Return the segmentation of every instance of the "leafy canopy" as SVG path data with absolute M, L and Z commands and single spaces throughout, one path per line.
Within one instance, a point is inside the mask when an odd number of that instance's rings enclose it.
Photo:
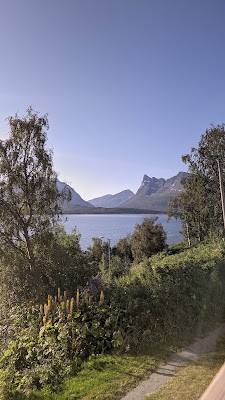
M 47 115 L 41 116 L 30 107 L 29 107 L 24 117 L 19 117 L 17 114 L 8 118 L 10 131 L 8 140 L 0 141 L 0 238 L 2 243 L 12 248 L 23 257 L 30 267 L 33 270 L 35 262 L 33 250 L 33 242 L 36 236 L 39 236 L 47 232 L 55 223 L 61 210 L 62 199 L 62 195 L 58 190 L 56 184 L 57 180 L 57 176 L 53 169 L 52 152 L 45 148 L 47 139 L 48 121 Z
M 152 255 L 157 253 L 165 249 L 166 245 L 166 234 L 163 228 L 162 224 L 156 224 L 157 218 L 149 217 L 151 218 L 144 218 L 141 224 L 136 224 L 133 234 L 131 236 L 131 249 L 133 257 L 135 262 L 140 262 L 143 258 L 147 257 L 151 257 Z
M 215 126 L 211 125 L 201 137 L 197 148 L 192 148 L 190 154 L 182 155 L 182 160 L 188 167 L 190 173 L 188 178 L 183 182 L 184 186 L 184 191 L 180 194 L 179 198 L 170 201 L 168 212 L 169 217 L 180 217 L 183 222 L 183 232 L 190 242 L 201 241 L 206 239 L 219 238 L 223 237 L 223 225 L 220 193 L 218 171 L 218 163 L 219 161 L 222 177 L 224 183 L 225 173 L 225 124 Z

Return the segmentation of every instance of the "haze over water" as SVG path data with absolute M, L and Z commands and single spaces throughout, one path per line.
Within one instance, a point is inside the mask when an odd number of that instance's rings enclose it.
M 180 232 L 181 228 L 181 224 L 180 220 L 171 219 L 168 223 L 166 214 L 156 215 L 143 214 L 97 215 L 79 215 L 64 215 L 68 219 L 63 222 L 67 233 L 70 234 L 75 226 L 81 235 L 80 243 L 83 250 L 86 250 L 92 243 L 92 237 L 104 237 L 104 240 L 110 239 L 111 243 L 111 246 L 115 245 L 119 239 L 123 238 L 132 233 L 136 224 L 140 224 L 145 217 L 158 217 L 157 223 L 161 223 L 167 234 L 167 243 L 170 244 L 183 240 L 183 236 Z

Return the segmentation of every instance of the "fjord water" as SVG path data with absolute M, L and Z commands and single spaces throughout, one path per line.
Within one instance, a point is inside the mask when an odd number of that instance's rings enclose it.
M 175 220 L 173 217 L 168 223 L 166 214 L 155 215 L 145 214 L 129 214 L 107 215 L 103 214 L 99 215 L 84 215 L 72 214 L 68 215 L 64 215 L 65 219 L 63 223 L 68 234 L 70 233 L 75 226 L 81 235 L 80 243 L 83 250 L 86 250 L 92 243 L 92 237 L 104 237 L 104 240 L 110 239 L 112 246 L 116 244 L 118 240 L 132 233 L 136 224 L 140 224 L 145 217 L 158 217 L 157 222 L 162 224 L 167 234 L 167 243 L 170 244 L 183 240 L 183 236 L 180 232 L 181 228 L 181 224 L 180 220 Z

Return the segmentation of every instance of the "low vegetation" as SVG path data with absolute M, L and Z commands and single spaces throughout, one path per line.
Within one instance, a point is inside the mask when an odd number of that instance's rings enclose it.
M 146 376 L 149 371 L 156 368 L 159 364 L 160 357 L 159 359 L 153 351 L 151 355 L 112 355 L 100 355 L 84 363 L 82 370 L 74 377 L 66 379 L 61 387 L 60 391 L 52 393 L 48 390 L 31 393 L 24 398 L 31 400 L 39 399 L 46 400 L 67 400 L 72 398 L 79 399 L 92 400 L 96 398 L 103 400 L 114 400 L 122 397 L 127 390 L 138 382 L 142 378 Z

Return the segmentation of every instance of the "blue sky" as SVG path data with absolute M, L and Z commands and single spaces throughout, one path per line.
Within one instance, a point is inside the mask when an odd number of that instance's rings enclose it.
M 201 136 L 211 123 L 219 124 L 225 121 L 225 2 L 220 0 L 6 0 L 0 0 L 0 47 L 1 51 L 0 74 L 0 138 L 6 138 L 8 130 L 5 120 L 7 116 L 13 115 L 18 111 L 22 116 L 29 105 L 42 114 L 49 113 L 48 147 L 54 149 L 54 166 L 61 180 L 66 180 L 85 200 L 109 193 L 113 194 L 128 188 L 136 192 L 144 175 L 168 178 L 185 169 L 180 156 L 190 151 L 191 147 L 196 146 Z

